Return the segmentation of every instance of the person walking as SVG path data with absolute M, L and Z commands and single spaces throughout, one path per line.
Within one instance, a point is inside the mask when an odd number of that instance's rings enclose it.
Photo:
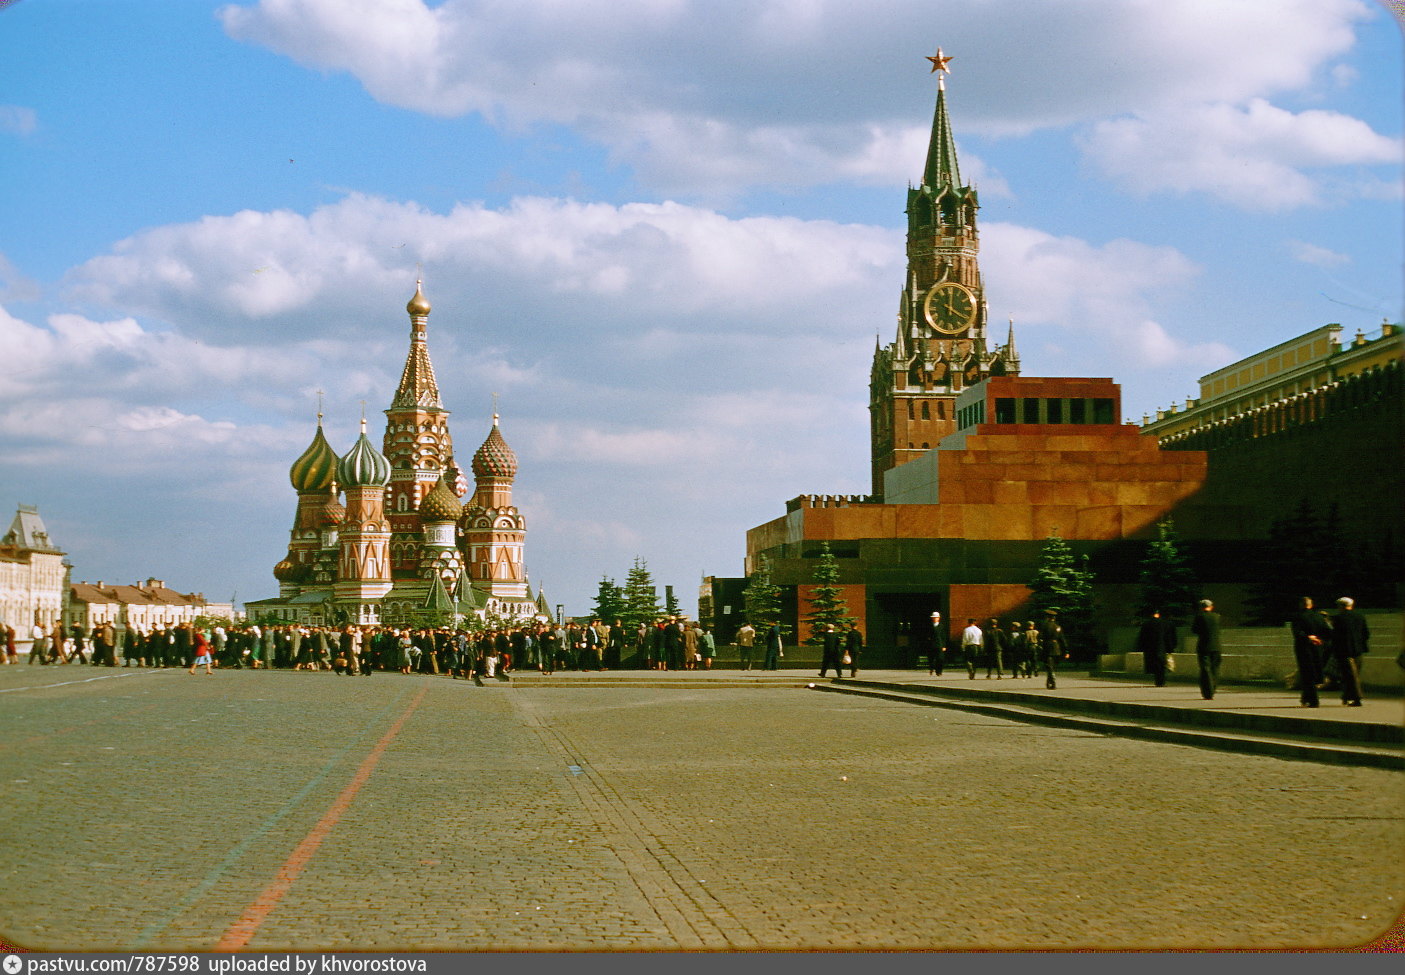
M 763 669 L 774 671 L 778 669 L 778 661 L 783 655 L 782 638 L 781 629 L 779 623 L 773 623 L 767 630 L 764 641 L 765 654 L 763 661 Z
M 968 618 L 967 627 L 963 630 L 961 638 L 962 655 L 968 674 L 969 679 L 974 679 L 978 661 L 983 649 L 984 635 L 974 618 Z
M 70 636 L 73 648 L 71 659 L 76 658 L 80 664 L 87 664 L 88 660 L 85 654 L 87 643 L 87 635 L 84 628 L 80 622 L 74 621 L 70 628 Z
M 195 657 L 189 668 L 189 674 L 195 675 L 198 667 L 203 664 L 206 675 L 213 675 L 211 647 L 201 630 L 192 627 L 192 651 Z
M 1168 655 L 1174 651 L 1176 641 L 1175 624 L 1170 620 L 1164 619 L 1160 611 L 1153 611 L 1150 618 L 1144 621 L 1139 628 L 1135 648 L 1143 654 L 1145 671 L 1152 675 L 1155 687 L 1165 686 L 1166 680 Z
M 698 627 L 699 633 L 698 641 L 699 651 L 701 655 L 702 669 L 710 670 L 716 653 L 715 639 L 711 631 L 699 623 Z
M 1003 665 L 1007 650 L 1007 637 L 996 618 L 990 618 L 985 632 L 986 654 L 986 679 L 990 679 L 993 668 L 996 679 L 1003 679 Z
M 1046 689 L 1056 689 L 1055 671 L 1059 662 L 1067 653 L 1062 627 L 1059 623 L 1057 610 L 1049 609 L 1045 611 L 1045 619 L 1037 631 L 1038 645 L 1046 676 Z
M 852 621 L 845 637 L 845 655 L 848 659 L 848 664 L 851 678 L 856 678 L 859 658 L 864 648 L 863 637 L 859 629 L 857 621 Z
M 751 670 L 753 651 L 757 632 L 748 620 L 738 629 L 736 637 L 736 645 L 738 652 L 740 670 L 747 671 Z
M 1300 597 L 1298 610 L 1290 620 L 1294 653 L 1296 661 L 1301 707 L 1319 707 L 1318 685 L 1322 682 L 1324 654 L 1332 652 L 1333 628 L 1324 616 L 1315 609 L 1312 597 Z
M 930 618 L 930 643 L 928 659 L 929 665 L 929 675 L 941 676 L 943 672 L 944 657 L 948 636 L 942 622 L 942 614 L 938 611 L 932 611 Z
M 827 670 L 831 667 L 835 670 L 835 678 L 842 678 L 841 661 L 841 638 L 832 624 L 826 624 L 824 630 L 822 638 L 822 655 L 820 677 L 825 678 Z
M 1337 599 L 1338 611 L 1332 618 L 1331 648 L 1340 672 L 1342 699 L 1344 706 L 1362 706 L 1362 690 L 1360 682 L 1360 657 L 1368 651 L 1369 629 L 1365 617 L 1354 609 L 1354 601 L 1350 596 Z
M 1199 604 L 1200 609 L 1192 623 L 1192 632 L 1196 638 L 1196 649 L 1199 668 L 1199 682 L 1202 698 L 1208 700 L 1213 699 L 1217 686 L 1218 673 L 1222 659 L 1221 644 L 1221 618 L 1214 610 L 1213 600 L 1202 599 Z

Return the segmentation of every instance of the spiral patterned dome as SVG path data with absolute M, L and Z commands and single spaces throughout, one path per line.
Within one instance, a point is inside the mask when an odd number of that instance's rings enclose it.
M 462 506 L 445 476 L 441 475 L 440 479 L 420 503 L 419 510 L 423 522 L 452 522 L 457 521 L 462 511 Z
M 373 445 L 366 434 L 363 419 L 361 434 L 349 452 L 342 457 L 336 468 L 336 477 L 344 489 L 364 487 L 383 487 L 390 481 L 391 471 L 389 462 Z
M 472 470 L 476 478 L 491 478 L 510 479 L 514 477 L 517 471 L 517 458 L 501 434 L 495 416 L 493 426 L 486 440 L 474 455 L 471 465 Z
M 293 486 L 299 493 L 327 490 L 331 487 L 337 471 L 337 457 L 324 435 L 319 418 L 319 423 L 312 443 L 294 463 L 290 470 L 290 479 Z
M 286 558 L 278 563 L 274 568 L 273 573 L 276 579 L 281 582 L 295 581 L 300 574 L 298 564 Z
M 325 527 L 338 526 L 345 516 L 345 509 L 338 499 L 333 492 L 319 510 L 321 524 Z

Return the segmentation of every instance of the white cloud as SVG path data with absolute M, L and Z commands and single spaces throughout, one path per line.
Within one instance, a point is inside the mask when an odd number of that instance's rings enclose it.
M 1086 155 L 1101 171 L 1128 190 L 1141 196 L 1165 190 L 1183 194 L 1209 194 L 1246 209 L 1273 211 L 1324 202 L 1322 186 L 1304 170 L 1338 166 L 1400 163 L 1403 154 L 1400 140 L 1380 135 L 1360 120 L 1334 112 L 1313 110 L 1294 114 L 1255 97 L 1242 108 L 1227 104 L 1193 105 L 1143 117 L 1121 118 L 1096 124 L 1082 144 Z
M 501 5 L 480 0 L 450 0 L 432 7 L 419 0 L 264 0 L 219 11 L 229 36 L 270 48 L 314 68 L 352 73 L 381 102 L 445 117 L 476 113 L 505 128 L 520 129 L 540 123 L 567 124 L 597 142 L 657 192 L 728 198 L 753 186 L 787 187 L 847 181 L 901 186 L 921 164 L 928 129 L 910 123 L 929 114 L 931 89 L 919 79 L 935 35 L 953 53 L 952 108 L 962 132 L 1019 133 L 1125 115 L 1154 117 L 1180 102 L 1237 104 L 1308 86 L 1318 68 L 1351 49 L 1355 24 L 1374 14 L 1364 0 L 1100 0 L 994 8 L 982 0 L 952 0 L 936 10 L 923 0 L 860 4 L 844 0 L 714 2 L 698 0 L 540 0 Z
M 1284 242 L 1287 250 L 1292 259 L 1298 262 L 1324 268 L 1338 267 L 1352 262 L 1350 256 L 1332 250 L 1295 239 Z
M 21 106 L 5 105 L 0 105 L 0 131 L 22 136 L 27 136 L 34 132 L 37 127 L 37 114 L 33 109 Z
M 424 260 L 427 294 L 477 341 L 500 346 L 522 327 L 552 329 L 563 345 L 596 344 L 612 334 L 625 333 L 633 340 L 642 324 L 671 333 L 727 334 L 790 313 L 790 331 L 832 332 L 871 311 L 860 296 L 865 288 L 900 278 L 901 254 L 898 235 L 872 227 L 773 217 L 730 219 L 714 211 L 670 203 L 614 206 L 525 197 L 500 210 L 464 204 L 441 216 L 410 205 L 355 194 L 305 217 L 287 212 L 247 212 L 145 231 L 72 271 L 68 291 L 74 299 L 138 311 L 221 341 L 274 335 L 360 337 L 382 335 L 414 285 L 410 261 Z
M 982 268 L 992 303 L 991 316 L 993 323 L 1014 317 L 1017 343 L 1027 350 L 1026 340 L 1052 341 L 1048 329 L 1056 329 L 1077 338 L 1083 351 L 1089 343 L 1097 343 L 1101 365 L 1116 372 L 1181 362 L 1202 362 L 1207 352 L 1220 355 L 1224 346 L 1203 346 L 1174 340 L 1151 317 L 1159 302 L 1183 288 L 1201 272 L 1197 266 L 1174 248 L 1152 246 L 1120 239 L 1098 246 L 1077 238 L 1055 236 L 1039 230 L 999 222 L 983 228 Z M 1003 329 L 993 325 L 994 339 L 1004 340 Z

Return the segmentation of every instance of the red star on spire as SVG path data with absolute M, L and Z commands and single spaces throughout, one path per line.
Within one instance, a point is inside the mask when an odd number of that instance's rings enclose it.
M 952 58 L 951 56 L 944 56 L 940 47 L 939 47 L 935 56 L 929 56 L 925 59 L 932 63 L 932 74 L 940 71 L 944 73 L 951 73 L 947 65 Z

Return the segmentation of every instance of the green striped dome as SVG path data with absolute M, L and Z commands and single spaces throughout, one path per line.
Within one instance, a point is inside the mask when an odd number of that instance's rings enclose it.
M 299 493 L 328 490 L 331 486 L 337 470 L 337 456 L 327 441 L 319 422 L 315 436 L 311 444 L 292 466 L 290 473 L 290 479 L 293 486 Z
M 350 451 L 342 457 L 336 469 L 337 479 L 344 490 L 360 487 L 383 487 L 388 483 L 391 473 L 390 465 L 386 458 L 374 447 L 364 431 L 364 422 L 362 432 Z

